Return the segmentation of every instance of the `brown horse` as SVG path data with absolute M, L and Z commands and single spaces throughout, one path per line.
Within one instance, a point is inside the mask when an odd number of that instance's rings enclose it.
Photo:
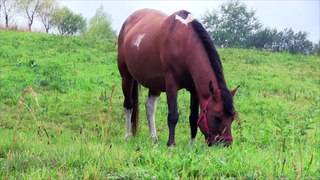
M 157 139 L 154 114 L 155 113 L 157 100 L 161 92 L 166 92 L 168 108 L 168 116 L 169 138 L 166 145 L 170 146 L 175 145 L 175 128 L 179 117 L 177 103 L 177 91 L 184 88 L 191 93 L 190 107 L 191 113 L 189 119 L 191 130 L 191 141 L 195 140 L 198 125 L 204 135 L 208 146 L 221 141 L 230 145 L 233 139 L 231 133 L 231 124 L 235 115 L 235 110 L 233 104 L 233 96 L 236 92 L 238 87 L 231 91 L 227 88 L 222 69 L 222 65 L 218 54 L 208 34 L 201 24 L 188 12 L 183 10 L 176 12 L 169 16 L 159 11 L 148 9 L 144 9 L 135 12 L 127 18 L 122 27 L 119 35 L 118 44 L 118 66 L 122 79 L 122 85 L 123 93 L 125 98 L 124 105 L 127 123 L 126 124 L 127 129 L 125 138 L 129 138 L 132 134 L 136 136 L 138 119 L 138 83 L 149 89 L 148 99 L 146 103 L 147 116 L 149 121 L 150 134 L 151 138 Z M 199 117 L 199 103 L 201 109 L 201 113 Z

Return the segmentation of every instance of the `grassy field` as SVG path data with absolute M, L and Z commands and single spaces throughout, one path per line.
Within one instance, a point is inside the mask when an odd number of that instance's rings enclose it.
M 128 141 L 124 141 L 125 129 L 125 118 L 122 105 L 123 99 L 119 74 L 117 70 L 115 42 L 97 42 L 76 37 L 66 37 L 43 34 L 0 31 L 0 179 L 134 179 L 138 178 L 149 179 L 210 179 L 214 178 L 231 179 L 320 179 L 320 58 L 315 56 L 292 55 L 285 53 L 273 53 L 254 50 L 230 49 L 218 49 L 223 62 L 227 84 L 233 89 L 238 83 L 241 87 L 234 100 L 239 117 L 233 124 L 234 144 L 229 148 L 205 146 L 203 135 L 199 133 L 195 144 L 189 144 L 189 95 L 185 90 L 180 91 L 178 101 L 179 105 L 180 119 L 176 129 L 176 148 L 166 148 L 168 133 L 166 121 L 167 109 L 165 94 L 160 96 L 156 118 L 159 141 L 156 145 L 148 139 L 149 133 L 144 106 L 147 90 L 140 87 L 140 124 L 138 136 Z

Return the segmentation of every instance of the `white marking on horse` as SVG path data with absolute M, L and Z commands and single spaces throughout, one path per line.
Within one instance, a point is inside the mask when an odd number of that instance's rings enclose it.
M 142 34 L 137 35 L 135 39 L 133 41 L 133 46 L 136 46 L 139 51 L 139 46 L 141 42 L 145 35 L 145 33 L 144 33 Z
M 156 96 L 149 96 L 147 100 L 145 105 L 146 107 L 146 111 L 148 119 L 149 125 L 150 134 L 150 138 L 157 140 L 156 128 L 155 123 L 155 113 L 157 105 L 157 101 L 158 97 Z
M 132 109 L 127 109 L 125 108 L 124 112 L 125 110 L 126 120 L 126 133 L 125 138 L 126 140 L 130 138 L 132 136 L 131 129 L 131 123 Z
M 181 23 L 186 25 L 187 27 L 188 23 L 189 23 L 193 21 L 194 19 L 195 21 L 195 19 L 192 14 L 188 14 L 187 18 L 185 19 L 184 20 L 181 16 L 177 15 L 176 14 L 175 19 L 181 22 Z
M 192 145 L 196 143 L 196 138 L 191 138 L 190 141 L 191 146 Z

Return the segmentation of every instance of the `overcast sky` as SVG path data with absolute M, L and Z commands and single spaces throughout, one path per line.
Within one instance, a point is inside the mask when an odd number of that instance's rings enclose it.
M 309 33 L 308 39 L 314 42 L 318 42 L 320 39 L 320 0 L 303 0 L 297 1 L 281 0 L 283 1 L 259 0 L 255 1 L 251 0 L 249 1 L 244 1 L 248 8 L 256 11 L 256 15 L 261 23 L 266 27 L 277 28 L 275 29 L 282 30 L 285 28 L 291 28 L 296 32 L 301 31 L 305 31 Z M 129 15 L 135 11 L 144 8 L 151 8 L 159 10 L 169 14 L 182 9 L 187 10 L 193 14 L 196 17 L 200 18 L 203 13 L 208 9 L 216 8 L 225 1 L 154 1 L 138 1 L 134 0 L 128 1 L 110 1 L 108 0 L 102 1 L 70 0 L 61 0 L 61 5 L 66 6 L 74 12 L 78 14 L 82 14 L 88 20 L 94 15 L 96 10 L 102 4 L 104 8 L 104 11 L 111 15 L 112 19 L 112 26 L 118 33 L 122 24 Z

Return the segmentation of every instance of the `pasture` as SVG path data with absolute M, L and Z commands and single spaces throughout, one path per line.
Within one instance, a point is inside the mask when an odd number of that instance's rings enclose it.
M 164 92 L 160 97 L 156 114 L 157 132 L 160 140 L 156 144 L 148 139 L 149 131 L 144 105 L 148 91 L 140 86 L 140 108 L 138 136 L 125 142 L 125 117 L 122 106 L 123 100 L 120 77 L 117 67 L 116 42 L 95 41 L 78 37 L 67 37 L 37 33 L 27 33 L 7 31 L 0 31 L 0 179 L 145 179 L 207 179 L 211 178 L 234 179 L 320 179 L 320 58 L 316 56 L 293 55 L 286 53 L 273 53 L 249 49 L 218 49 L 224 68 L 225 77 L 229 87 L 241 86 L 234 100 L 238 116 L 232 127 L 234 142 L 231 148 L 224 148 L 219 146 L 209 147 L 205 145 L 204 138 L 199 131 L 195 145 L 189 143 L 190 132 L 189 125 L 189 94 L 184 90 L 179 91 L 178 102 L 180 118 L 176 128 L 176 147 L 167 149 L 166 142 L 168 134 L 166 98 Z

